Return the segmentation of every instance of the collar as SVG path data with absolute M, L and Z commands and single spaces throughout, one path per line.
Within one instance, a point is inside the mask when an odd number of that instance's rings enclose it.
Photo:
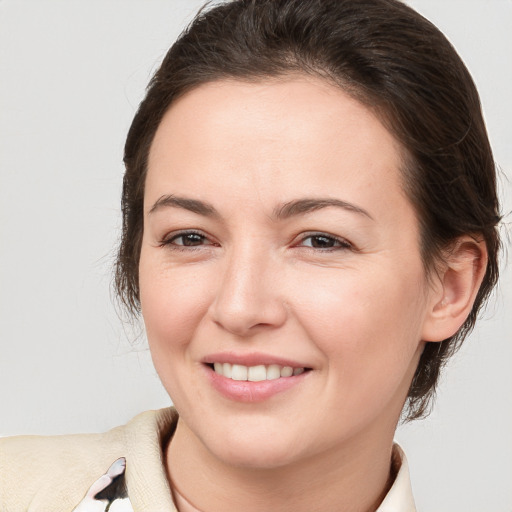
M 121 427 L 125 449 L 126 471 L 123 464 L 116 461 L 107 472 L 90 487 L 88 497 L 93 499 L 96 492 L 90 493 L 100 482 L 104 482 L 102 489 L 106 489 L 121 477 L 125 479 L 126 490 L 112 492 L 109 506 L 116 500 L 123 501 L 123 507 L 118 510 L 157 512 L 164 510 L 171 512 L 177 512 L 172 496 L 166 473 L 162 447 L 167 446 L 174 432 L 179 417 L 174 407 L 157 411 L 148 411 L 137 416 L 124 427 Z M 393 447 L 392 463 L 396 476 L 388 493 L 376 512 L 416 512 L 412 491 L 407 460 L 401 447 L 395 443 Z M 89 510 L 83 506 L 90 504 L 81 502 L 74 512 Z
M 416 512 L 416 509 L 413 496 L 407 459 L 403 450 L 396 442 L 393 447 L 393 465 L 399 468 L 392 486 L 388 493 L 376 512 Z

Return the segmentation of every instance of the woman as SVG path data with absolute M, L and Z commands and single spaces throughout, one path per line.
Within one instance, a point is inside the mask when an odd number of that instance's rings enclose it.
M 180 416 L 173 410 L 145 414 L 106 435 L 39 440 L 15 439 L 4 443 L 4 464 L 15 475 L 17 460 L 30 460 L 31 474 L 22 493 L 7 475 L 4 509 L 91 510 L 122 506 L 141 510 L 181 510 L 414 510 L 405 457 L 392 438 L 404 405 L 409 420 L 426 413 L 442 366 L 474 324 L 477 313 L 497 279 L 498 215 L 493 161 L 472 80 L 452 48 L 435 28 L 401 3 L 389 0 L 333 1 L 232 2 L 203 12 L 171 49 L 151 83 L 130 130 L 125 149 L 126 170 L 123 193 L 123 236 L 117 267 L 117 287 L 126 304 L 143 315 L 155 367 Z

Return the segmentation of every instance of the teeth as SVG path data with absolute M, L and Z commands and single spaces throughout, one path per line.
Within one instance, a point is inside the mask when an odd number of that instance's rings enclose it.
M 247 380 L 248 372 L 248 368 L 245 366 L 235 364 L 233 365 L 232 366 L 232 370 L 231 379 L 239 381 L 245 381 Z
M 305 371 L 305 368 L 295 368 L 288 366 L 281 366 L 273 364 L 268 366 L 260 365 L 248 367 L 243 365 L 226 363 L 214 363 L 214 371 L 218 374 L 236 381 L 246 381 L 257 382 L 267 380 L 274 380 L 283 377 L 288 377 L 300 375 Z
M 222 366 L 222 371 L 221 375 L 224 375 L 225 377 L 232 378 L 232 365 L 229 363 L 224 363 Z
M 293 368 L 288 366 L 286 366 L 282 368 L 280 373 L 281 377 L 289 377 L 293 375 Z
M 248 367 L 248 378 L 247 380 L 255 382 L 260 381 L 266 380 L 266 369 L 264 365 L 260 365 L 258 366 Z
M 266 379 L 268 380 L 272 380 L 280 378 L 281 374 L 281 368 L 277 365 L 269 365 L 267 368 L 267 374 Z

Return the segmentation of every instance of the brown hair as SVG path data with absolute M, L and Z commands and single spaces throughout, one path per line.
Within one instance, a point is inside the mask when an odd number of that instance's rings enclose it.
M 441 369 L 473 327 L 479 310 L 497 281 L 499 238 L 496 227 L 499 221 L 495 168 L 476 89 L 469 73 L 454 49 L 440 31 L 416 12 L 397 0 L 234 0 L 202 10 L 170 49 L 148 87 L 146 95 L 135 116 L 127 137 L 124 160 L 126 168 L 122 196 L 123 228 L 116 270 L 116 287 L 121 300 L 134 313 L 139 311 L 138 267 L 143 229 L 143 197 L 148 155 L 154 135 L 166 110 L 180 95 L 204 83 L 227 78 L 254 81 L 295 72 L 314 74 L 332 82 L 375 111 L 381 120 L 405 148 L 407 156 L 403 171 L 404 188 L 418 215 L 421 229 L 421 249 L 425 267 L 429 274 L 449 243 L 464 234 L 481 237 L 487 245 L 488 261 L 486 273 L 471 313 L 457 334 L 441 343 L 427 342 L 409 391 L 407 419 L 416 419 L 428 412 Z

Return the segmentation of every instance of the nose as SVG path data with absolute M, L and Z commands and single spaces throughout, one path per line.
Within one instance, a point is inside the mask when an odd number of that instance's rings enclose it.
M 262 330 L 280 327 L 286 320 L 288 312 L 282 289 L 280 288 L 279 265 L 269 255 L 257 250 L 248 247 L 243 251 L 234 252 L 227 260 L 222 274 L 219 278 L 217 292 L 211 307 L 211 312 L 214 322 L 227 331 L 240 337 L 249 337 Z

